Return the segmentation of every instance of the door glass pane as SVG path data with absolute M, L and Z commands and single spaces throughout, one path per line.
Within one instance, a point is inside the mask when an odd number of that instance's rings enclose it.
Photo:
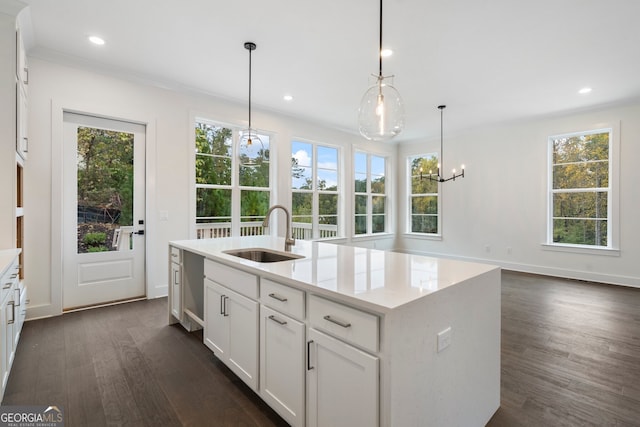
M 131 250 L 133 242 L 133 178 L 134 134 L 86 127 L 78 127 L 77 138 L 77 249 L 79 253 Z

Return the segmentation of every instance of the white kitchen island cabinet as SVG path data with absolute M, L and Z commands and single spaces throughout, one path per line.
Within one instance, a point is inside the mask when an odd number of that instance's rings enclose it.
M 246 344 L 242 353 L 251 357 L 238 375 L 250 370 L 258 384 L 249 383 L 263 399 L 293 426 L 407 427 L 412 426 L 484 426 L 490 419 L 500 404 L 500 269 L 495 266 L 338 245 L 325 242 L 298 241 L 291 251 L 298 259 L 268 263 L 261 263 L 226 254 L 227 250 L 257 248 L 282 251 L 284 239 L 265 236 L 176 241 L 170 244 L 181 250 L 185 256 L 204 259 L 205 280 L 197 281 L 197 269 L 193 270 L 188 286 L 205 288 L 204 342 L 215 352 L 230 352 L 216 341 L 225 342 L 224 333 L 241 336 L 261 345 L 254 353 L 252 345 Z M 233 299 L 243 297 L 257 311 L 236 327 L 222 332 L 218 328 L 233 316 Z M 257 372 L 252 372 L 255 356 Z M 194 295 L 198 291 L 183 289 Z
M 205 276 L 205 293 L 204 326 L 203 341 L 219 359 L 225 363 L 235 374 L 254 390 L 258 390 L 258 316 L 259 304 L 250 297 L 257 297 L 257 278 L 240 271 L 234 271 L 228 267 L 205 260 L 204 266 Z M 239 290 L 248 295 L 242 295 Z

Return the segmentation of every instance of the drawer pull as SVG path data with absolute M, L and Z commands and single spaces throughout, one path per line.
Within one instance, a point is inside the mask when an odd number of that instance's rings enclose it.
M 311 340 L 307 342 L 307 370 L 311 370 L 315 368 L 311 366 L 310 365 L 310 358 L 311 348 L 310 350 L 311 344 L 315 341 Z
M 15 302 L 13 301 L 9 301 L 7 304 L 12 306 L 12 319 L 7 321 L 7 324 L 14 324 L 15 322 Z
M 330 322 L 340 326 L 344 328 L 348 328 L 351 327 L 351 323 L 343 322 L 343 321 L 332 318 L 330 315 L 325 315 L 327 316 L 322 317 L 326 320 Z
M 274 293 L 270 293 L 268 296 L 281 302 L 285 302 L 289 300 L 285 297 L 280 296 Z
M 17 298 L 17 304 L 14 305 L 19 306 L 20 306 L 21 295 L 21 291 L 19 287 L 17 288 L 16 289 L 18 295 Z
M 272 320 L 280 325 L 285 325 L 288 323 L 285 321 L 283 321 L 279 319 L 275 316 L 273 315 L 271 315 L 267 317 L 271 320 Z
M 2 289 L 5 290 L 5 289 L 9 289 L 12 285 L 13 283 L 11 282 L 6 284 L 5 284 Z

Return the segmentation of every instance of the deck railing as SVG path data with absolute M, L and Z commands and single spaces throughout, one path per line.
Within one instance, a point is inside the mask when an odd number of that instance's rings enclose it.
M 219 223 L 204 223 L 196 224 L 196 235 L 197 239 L 228 237 L 232 235 L 230 222 L 223 222 Z M 251 221 L 240 223 L 240 236 L 255 236 L 264 234 L 264 230 L 262 226 L 262 221 Z M 302 240 L 308 240 L 312 239 L 312 225 L 308 223 L 298 223 L 294 222 L 292 225 L 292 233 L 294 238 Z M 320 238 L 337 237 L 337 225 L 320 224 L 319 227 Z

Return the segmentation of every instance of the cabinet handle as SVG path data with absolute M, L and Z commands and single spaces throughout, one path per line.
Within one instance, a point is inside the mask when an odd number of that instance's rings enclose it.
M 271 315 L 267 317 L 280 325 L 285 325 L 288 323 L 285 321 L 283 321 L 279 319 L 275 316 L 273 315 Z
M 310 362 L 311 344 L 315 341 L 311 340 L 307 342 L 307 370 L 311 370 L 315 368 L 311 366 L 310 367 Z
M 12 319 L 9 321 L 7 321 L 7 324 L 13 324 L 15 321 L 15 303 L 14 301 L 10 301 L 6 304 L 11 305 L 12 305 Z
M 225 317 L 229 315 L 227 311 L 227 300 L 230 298 L 226 296 L 222 296 L 224 297 L 223 304 L 223 314 Z
M 179 256 L 177 254 L 173 253 L 170 255 L 175 258 L 175 257 Z
M 332 318 L 330 315 L 326 315 L 325 317 L 324 315 L 324 319 L 330 322 L 340 326 L 344 328 L 348 328 L 351 327 L 351 323 L 343 322 L 343 321 Z
M 268 296 L 281 302 L 285 302 L 289 300 L 288 299 L 284 297 L 278 295 L 274 293 L 269 293 Z
M 28 137 L 23 137 L 23 138 L 25 142 L 25 148 L 22 150 L 26 153 L 28 153 L 28 141 L 29 141 Z
M 179 285 L 178 277 L 177 275 L 179 271 L 177 270 L 175 270 L 174 273 L 174 285 Z
M 8 283 L 6 283 L 3 287 L 2 289 L 4 290 L 9 289 L 12 285 L 14 283 L 10 282 Z
M 29 84 L 29 69 L 26 67 L 24 67 L 24 70 L 26 77 L 25 81 L 24 79 L 24 84 L 27 85 Z
M 17 301 L 18 303 L 14 305 L 16 306 L 20 306 L 21 295 L 21 291 L 19 287 L 17 288 L 16 289 L 17 293 L 18 293 Z
M 224 315 L 224 301 L 225 295 L 221 295 L 220 298 L 220 315 Z

